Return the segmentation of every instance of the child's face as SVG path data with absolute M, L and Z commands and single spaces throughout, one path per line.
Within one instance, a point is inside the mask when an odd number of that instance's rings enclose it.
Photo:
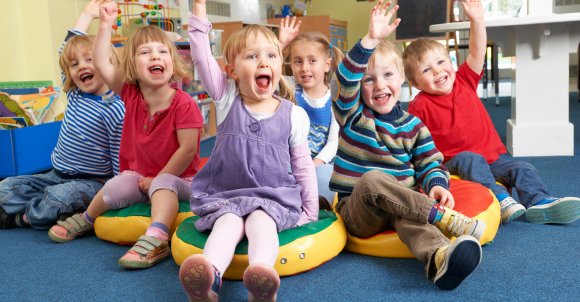
M 280 80 L 282 64 L 282 60 L 280 56 L 279 49 L 275 44 L 262 34 L 258 34 L 255 38 L 249 40 L 246 47 L 235 57 L 234 64 L 227 67 L 229 75 L 238 82 L 238 86 L 241 94 L 245 99 L 251 99 L 259 101 L 271 98 L 278 86 Z
M 373 65 L 369 65 L 361 81 L 362 87 L 362 97 L 366 105 L 379 114 L 386 114 L 390 112 L 396 104 L 399 99 L 401 91 L 401 86 L 404 82 L 404 78 L 392 60 L 392 58 L 388 58 L 378 53 Z
M 140 85 L 145 85 L 151 87 L 160 87 L 168 84 L 173 74 L 173 63 L 169 48 L 167 45 L 157 42 L 148 42 L 137 46 L 135 54 L 135 67 Z
M 313 89 L 325 84 L 325 75 L 330 69 L 331 60 L 326 52 L 323 51 L 322 45 L 314 42 L 302 41 L 298 41 L 292 44 L 290 61 L 292 72 L 296 82 L 302 86 L 306 90 Z
M 96 71 L 92 62 L 92 53 L 91 49 L 85 48 L 80 48 L 75 51 L 72 54 L 68 68 L 71 79 L 78 88 L 83 92 L 97 95 L 104 94 L 108 89 L 105 83 L 101 77 Z
M 423 61 L 417 64 L 414 69 L 414 81 L 412 84 L 418 89 L 431 94 L 438 95 L 445 95 L 451 92 L 455 78 L 455 73 L 453 66 L 447 53 L 440 50 L 427 51 L 423 57 Z

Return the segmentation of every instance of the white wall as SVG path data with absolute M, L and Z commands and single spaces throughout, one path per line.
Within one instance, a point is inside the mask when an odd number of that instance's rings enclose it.
M 249 23 L 265 23 L 264 19 L 267 19 L 267 9 L 270 5 L 278 14 L 281 6 L 290 2 L 285 0 L 211 0 L 217 2 L 230 3 L 231 17 L 226 17 L 214 15 L 208 15 L 210 22 L 242 21 Z M 183 2 L 180 5 L 180 14 L 184 24 L 187 24 L 188 20 L 187 20 L 189 11 L 191 10 L 189 6 L 189 0 L 179 0 Z

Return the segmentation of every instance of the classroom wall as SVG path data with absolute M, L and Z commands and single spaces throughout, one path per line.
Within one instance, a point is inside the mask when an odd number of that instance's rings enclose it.
M 344 0 L 340 1 L 332 0 L 312 0 L 312 5 L 307 8 L 307 14 L 311 16 L 316 15 L 329 15 L 333 19 L 343 20 L 348 22 L 347 34 L 348 46 L 349 49 L 368 32 L 368 21 L 371 8 L 378 2 L 374 1 L 370 2 L 366 1 Z

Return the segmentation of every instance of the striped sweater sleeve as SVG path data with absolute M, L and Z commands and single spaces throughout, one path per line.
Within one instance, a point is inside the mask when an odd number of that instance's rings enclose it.
M 420 121 L 420 126 L 412 151 L 411 149 L 412 155 L 413 165 L 415 169 L 417 182 L 425 192 L 429 192 L 435 186 L 441 186 L 449 190 L 449 174 L 446 168 L 443 164 L 443 156 L 435 146 L 431 135 L 427 127 Z
M 367 49 L 362 46 L 359 40 L 347 54 L 339 65 L 336 71 L 336 74 L 340 89 L 339 95 L 337 100 L 333 102 L 333 107 L 336 120 L 341 127 L 345 125 L 349 118 L 351 116 L 361 108 L 360 87 L 360 82 L 367 68 L 368 61 L 374 49 Z

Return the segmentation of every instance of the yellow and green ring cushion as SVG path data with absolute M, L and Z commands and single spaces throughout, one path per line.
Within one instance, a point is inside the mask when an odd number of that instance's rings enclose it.
M 97 237 L 103 240 L 126 245 L 131 245 L 137 241 L 139 237 L 143 235 L 151 223 L 151 205 L 147 203 L 139 203 L 122 209 L 112 210 L 106 212 L 97 218 L 94 225 L 94 229 Z M 181 201 L 179 204 L 179 210 L 170 231 L 170 238 L 182 221 L 188 217 L 193 216 L 190 207 L 189 201 Z
M 279 232 L 279 253 L 275 268 L 280 276 L 295 275 L 315 268 L 330 260 L 339 254 L 345 246 L 347 238 L 346 230 L 342 218 L 333 212 L 327 211 L 319 211 L 319 220 L 305 225 Z M 202 253 L 209 233 L 198 232 L 193 223 L 200 217 L 193 216 L 184 220 L 173 235 L 171 246 L 172 254 L 175 261 L 179 266 L 189 255 Z M 223 276 L 227 279 L 241 280 L 245 269 L 248 265 L 248 244 L 247 239 L 243 239 L 236 247 L 234 258 Z

